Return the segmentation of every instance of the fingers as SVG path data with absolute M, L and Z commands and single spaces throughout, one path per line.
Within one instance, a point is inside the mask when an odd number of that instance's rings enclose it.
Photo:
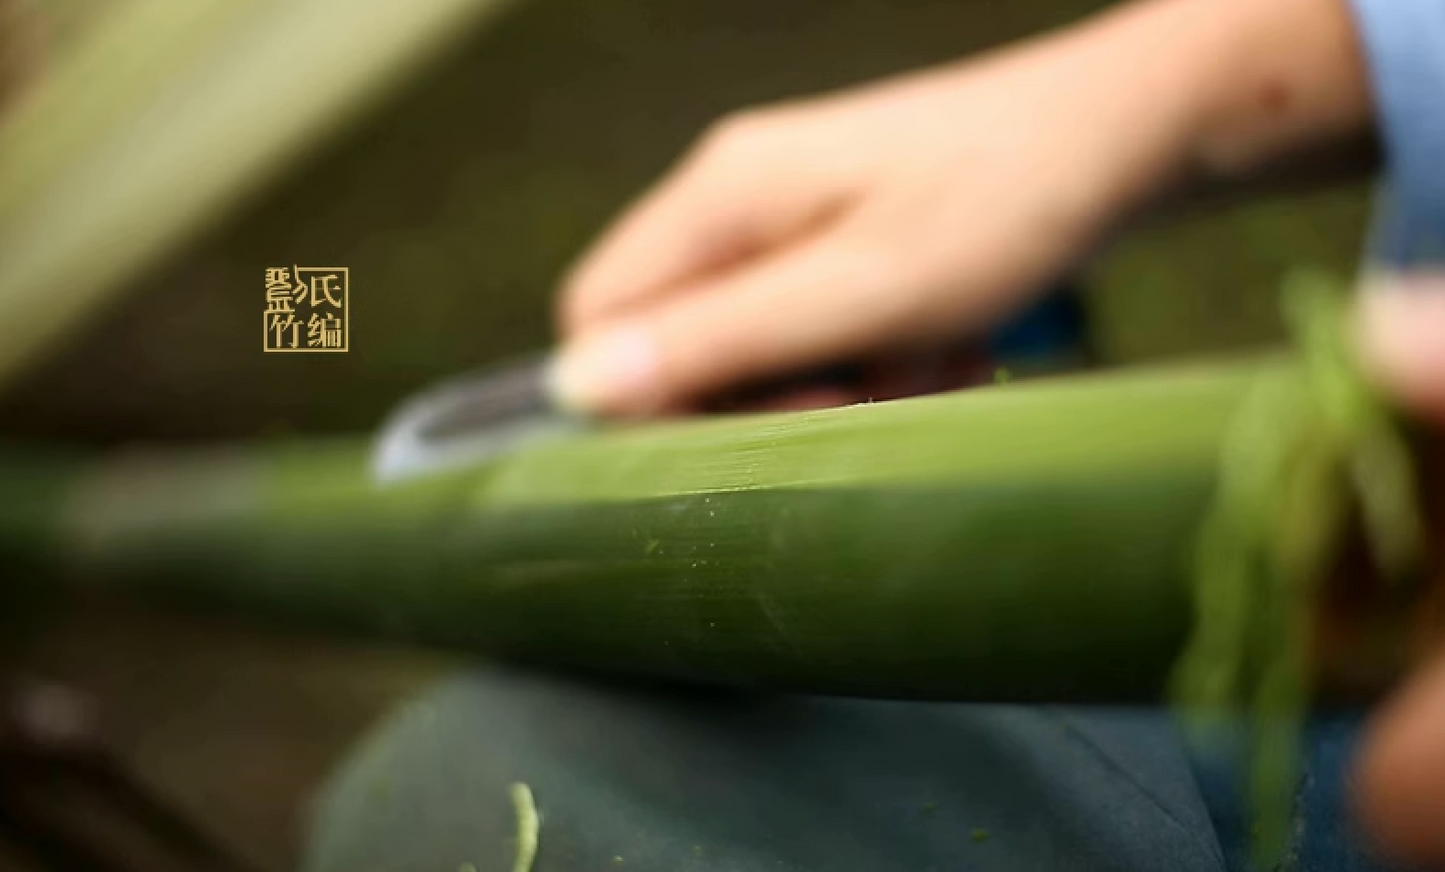
M 1377 717 L 1358 767 L 1358 801 L 1362 819 L 1387 853 L 1404 862 L 1445 863 L 1445 657 L 1440 658 L 1416 677 Z M 1382 277 L 1361 299 L 1360 343 L 1367 364 L 1383 385 L 1416 411 L 1445 425 L 1445 273 Z
M 1383 849 L 1394 858 L 1406 862 L 1445 863 L 1445 657 L 1423 672 L 1375 720 L 1357 770 L 1357 797 L 1361 819 Z
M 831 408 L 853 404 L 862 400 L 856 393 L 844 387 L 819 386 L 799 388 L 761 397 L 755 400 L 732 404 L 725 404 L 717 411 L 752 412 L 779 411 L 804 411 Z
M 824 359 L 831 347 L 849 343 L 835 322 L 840 314 L 847 323 L 857 320 L 845 311 L 875 304 L 867 298 L 866 288 L 875 287 L 866 268 L 850 269 L 857 261 L 833 235 L 787 249 L 768 260 L 680 296 L 651 305 L 643 317 L 629 319 L 587 336 L 565 350 L 554 373 L 554 390 L 563 404 L 586 412 L 616 415 L 648 415 L 687 400 L 764 375 L 803 367 Z
M 945 295 L 928 272 L 909 272 L 908 258 L 894 254 L 873 240 L 842 229 L 788 249 L 755 266 L 706 284 L 689 294 L 657 303 L 641 318 L 626 319 L 564 351 L 554 375 L 553 388 L 559 400 L 575 410 L 612 415 L 648 415 L 682 402 L 767 376 L 801 371 L 826 362 L 853 357 L 912 337 L 943 334 L 958 319 L 947 303 L 951 297 L 967 301 L 968 295 Z
M 702 411 L 719 412 L 757 411 L 796 411 L 834 407 L 865 402 L 879 402 L 934 393 L 982 384 L 994 378 L 986 355 L 970 344 L 925 351 L 914 350 L 888 354 L 841 369 L 836 367 L 815 377 L 771 382 L 716 397 L 702 406 Z
M 1361 312 L 1361 343 L 1367 363 L 1379 380 L 1407 405 L 1424 415 L 1445 424 L 1445 272 L 1382 279 L 1363 297 Z
M 571 337 L 666 294 L 686 291 L 685 285 L 713 276 L 814 227 L 841 208 L 845 191 L 825 155 L 834 149 L 814 150 L 803 119 L 773 110 L 741 115 L 718 126 L 670 176 L 625 215 L 580 262 L 564 283 L 561 312 L 563 334 Z

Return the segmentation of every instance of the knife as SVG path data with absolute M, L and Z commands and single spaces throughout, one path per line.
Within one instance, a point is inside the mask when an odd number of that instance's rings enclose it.
M 372 457 L 373 476 L 383 484 L 488 461 L 516 450 L 597 427 L 597 423 L 561 409 L 550 399 L 548 376 L 557 352 L 549 350 L 447 380 L 405 401 L 383 424 Z M 992 374 L 992 360 L 1011 365 L 1072 353 L 1086 343 L 1087 326 L 1076 286 L 1066 282 L 988 338 L 968 337 L 930 357 L 941 370 L 960 358 L 972 356 L 984 361 L 979 370 Z M 841 387 L 866 396 L 867 366 L 856 362 L 847 362 L 748 387 L 722 399 L 718 410 L 744 409 L 761 398 L 813 387 Z
M 575 433 L 591 426 L 586 419 L 564 412 L 552 403 L 546 386 L 553 352 L 543 352 L 450 379 L 407 400 L 383 423 L 372 457 L 372 472 L 377 481 L 385 484 L 484 461 L 529 445 Z

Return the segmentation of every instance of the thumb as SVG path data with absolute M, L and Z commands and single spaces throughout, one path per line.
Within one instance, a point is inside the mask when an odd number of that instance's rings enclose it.
M 1360 341 L 1366 364 L 1379 381 L 1412 410 L 1445 425 L 1445 271 L 1394 276 L 1378 279 L 1363 296 L 1360 314 Z

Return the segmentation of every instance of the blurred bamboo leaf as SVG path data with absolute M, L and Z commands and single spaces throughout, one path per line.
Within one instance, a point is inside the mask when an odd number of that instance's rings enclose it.
M 172 251 L 285 168 L 298 154 L 391 87 L 469 26 L 494 16 L 514 0 L 135 0 L 115 6 L 57 66 L 23 95 L 0 130 L 0 330 L 0 389 L 156 259 Z

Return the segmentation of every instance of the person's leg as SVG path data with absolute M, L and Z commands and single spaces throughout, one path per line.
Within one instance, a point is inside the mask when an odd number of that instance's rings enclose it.
M 632 689 L 487 668 L 452 680 L 387 723 L 338 775 L 319 806 L 305 871 L 511 869 L 517 824 L 508 789 L 514 781 L 531 786 L 542 821 L 535 872 L 615 868 L 645 872 L 700 870 L 870 872 L 944 870 L 1221 870 L 1223 859 L 1169 719 L 1144 712 L 880 702 Z

